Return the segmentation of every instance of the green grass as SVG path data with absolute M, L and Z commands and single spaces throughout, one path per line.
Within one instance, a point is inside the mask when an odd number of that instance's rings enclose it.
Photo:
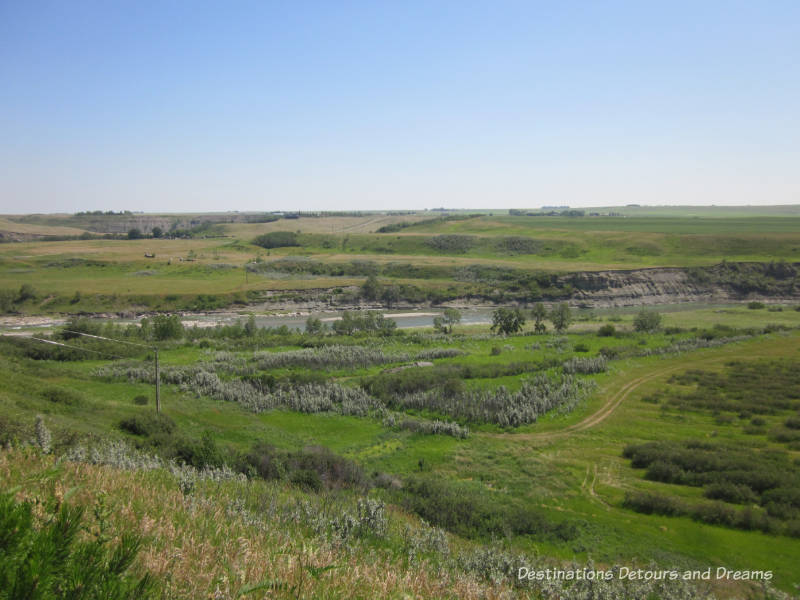
M 169 385 L 162 386 L 162 404 L 182 435 L 197 439 L 208 430 L 220 446 L 243 454 L 259 441 L 291 450 L 319 444 L 361 464 L 367 472 L 380 471 L 402 478 L 420 473 L 469 486 L 499 506 L 520 505 L 542 511 L 552 520 L 578 523 L 578 537 L 567 541 L 521 536 L 507 541 L 514 548 L 564 560 L 592 559 L 601 564 L 648 564 L 700 568 L 719 565 L 743 569 L 772 569 L 782 590 L 798 582 L 796 567 L 800 557 L 797 539 L 700 524 L 688 518 L 638 514 L 622 506 L 626 491 L 653 490 L 699 501 L 701 489 L 647 481 L 620 456 L 625 445 L 653 440 L 705 439 L 757 448 L 775 446 L 765 434 L 746 435 L 739 426 L 721 425 L 713 415 L 665 410 L 642 399 L 662 389 L 671 375 L 691 368 L 720 369 L 728 360 L 785 357 L 800 361 L 800 335 L 794 330 L 686 354 L 610 361 L 610 372 L 593 376 L 598 391 L 568 415 L 550 414 L 510 432 L 488 424 L 470 424 L 471 436 L 465 440 L 386 428 L 379 419 L 276 411 L 255 415 L 235 405 L 189 394 Z M 452 271 L 470 265 L 504 266 L 533 273 L 620 268 L 710 265 L 723 259 L 749 261 L 800 260 L 800 218 L 789 209 L 720 211 L 708 208 L 690 218 L 666 209 L 630 209 L 628 218 L 515 217 L 498 214 L 410 227 L 393 234 L 372 233 L 384 220 L 368 222 L 368 217 L 298 223 L 304 246 L 265 251 L 248 244 L 260 232 L 286 229 L 286 223 L 228 225 L 229 238 L 174 240 L 36 242 L 0 245 L 0 289 L 16 291 L 23 282 L 37 287 L 37 298 L 14 308 L 23 314 L 222 307 L 256 301 L 266 292 L 319 294 L 318 290 L 361 285 L 363 276 L 322 276 L 244 273 L 245 262 L 299 256 L 329 264 L 366 260 L 384 266 L 393 263 L 432 268 L 428 276 L 381 278 L 385 281 L 467 294 L 472 283 L 452 280 Z M 457 346 L 469 354 L 434 363 L 484 368 L 556 358 L 560 362 L 573 356 L 576 343 L 588 348 L 578 356 L 596 356 L 602 347 L 631 351 L 661 347 L 717 325 L 739 329 L 800 325 L 800 313 L 787 303 L 781 311 L 751 310 L 742 305 L 662 306 L 663 326 L 681 330 L 654 334 L 631 333 L 636 308 L 578 312 L 564 351 L 546 345 L 551 336 L 486 337 L 486 326 L 457 326 L 453 339 L 432 342 L 410 335 L 358 342 L 380 344 L 385 351 L 415 353 L 429 347 Z M 75 432 L 82 436 L 135 439 L 117 429 L 121 419 L 153 410 L 151 385 L 99 380 L 90 373 L 105 361 L 58 363 L 0 356 L 0 413 L 6 421 L 24 423 L 29 437 L 35 415 L 41 414 L 56 433 Z M 161 351 L 163 365 L 190 365 L 210 358 L 207 350 L 180 344 Z M 475 246 L 462 254 L 433 251 L 428 239 L 442 234 L 476 235 Z M 362 378 L 379 376 L 389 365 L 329 370 L 325 375 L 345 385 L 357 385 Z M 525 236 L 541 243 L 539 253 L 510 255 L 498 250 L 497 239 L 504 236 Z M 522 375 L 465 379 L 466 388 L 520 387 Z M 73 403 L 52 402 L 44 393 L 54 388 L 72 391 Z M 583 425 L 617 398 L 620 405 L 590 427 Z M 611 322 L 620 335 L 600 338 L 594 332 Z M 149 406 L 136 406 L 132 399 L 141 393 L 151 398 Z M 52 221 L 32 220 L 34 227 L 58 227 Z M 276 375 L 301 374 L 301 368 L 285 368 Z M 156 259 L 144 259 L 144 252 L 155 252 Z M 192 252 L 196 261 L 180 262 Z M 767 429 L 779 421 L 770 416 Z
M 777 583 L 785 589 L 794 583 L 794 565 L 799 557 L 796 540 L 699 524 L 685 517 L 663 517 L 638 514 L 621 507 L 626 490 L 663 489 L 666 485 L 646 481 L 620 456 L 624 445 L 656 439 L 708 438 L 733 443 L 768 443 L 765 436 L 744 436 L 738 427 L 720 427 L 710 415 L 663 413 L 658 406 L 640 400 L 661 387 L 671 373 L 698 367 L 714 370 L 733 358 L 798 357 L 798 333 L 778 334 L 684 355 L 612 361 L 610 372 L 595 377 L 599 391 L 569 415 L 547 415 L 537 423 L 506 433 L 495 427 L 475 427 L 469 439 L 461 441 L 445 436 L 426 436 L 388 429 L 375 419 L 275 411 L 254 415 L 234 405 L 192 396 L 166 384 L 162 389 L 164 410 L 186 436 L 197 437 L 207 429 L 220 445 L 244 452 L 257 440 L 288 449 L 320 444 L 362 464 L 367 471 L 384 471 L 401 477 L 423 472 L 448 480 L 466 482 L 500 504 L 517 503 L 542 510 L 553 520 L 579 523 L 579 538 L 564 542 L 523 537 L 513 540 L 514 547 L 564 559 L 593 559 L 603 564 L 656 562 L 660 564 L 696 567 L 723 565 L 738 568 L 775 570 Z M 6 418 L 31 423 L 34 415 L 42 413 L 51 428 L 96 436 L 125 436 L 116 428 L 120 419 L 153 409 L 132 404 L 134 395 L 152 395 L 152 386 L 96 380 L 90 372 L 102 362 L 52 363 L 5 357 L 0 359 L 0 376 L 7 383 L 0 395 L 0 406 Z M 470 354 L 436 363 L 488 365 L 552 357 L 546 336 L 476 339 L 468 336 L 451 342 Z M 759 326 L 781 318 L 786 325 L 798 325 L 800 313 L 792 311 L 777 313 L 731 306 L 666 313 L 667 323 L 687 327 L 718 323 L 740 326 Z M 602 321 L 582 321 L 577 326 L 586 330 L 568 334 L 569 345 L 585 344 L 593 356 L 601 346 L 633 346 L 656 347 L 670 343 L 671 336 L 662 334 L 599 338 L 590 331 L 608 318 L 600 314 Z M 606 419 L 587 429 L 573 429 L 605 406 L 628 383 L 645 378 Z M 162 351 L 162 364 L 188 364 L 206 357 L 205 350 L 178 347 Z M 425 343 L 406 337 L 386 339 L 383 350 L 415 353 L 424 347 L 446 346 L 449 342 Z M 76 405 L 62 405 L 43 398 L 42 391 L 55 386 L 74 391 L 81 399 Z M 385 366 L 362 369 L 338 369 L 330 374 L 352 384 L 363 376 L 378 374 Z M 519 385 L 519 376 L 468 381 L 476 386 Z M 699 498 L 698 489 L 673 486 L 676 494 Z M 614 325 L 628 330 L 632 315 L 626 312 Z M 489 353 L 493 345 L 510 346 L 496 357 Z M 486 331 L 481 326 L 456 330 Z
M 408 216 L 406 220 L 423 222 L 390 234 L 373 233 L 381 224 L 402 220 L 402 216 L 329 217 L 260 224 L 225 224 L 227 238 L 42 241 L 0 245 L 0 290 L 16 291 L 22 283 L 31 283 L 40 291 L 36 299 L 14 308 L 24 313 L 97 312 L 130 308 L 165 310 L 214 307 L 197 303 L 197 295 L 215 296 L 220 306 L 254 301 L 268 292 L 315 290 L 361 285 L 365 275 L 325 276 L 245 273 L 244 264 L 257 260 L 268 262 L 289 256 L 302 257 L 330 264 L 357 261 L 431 268 L 431 272 L 408 277 L 392 276 L 392 283 L 415 285 L 427 290 L 453 288 L 455 294 L 468 294 L 476 285 L 453 281 L 455 270 L 472 265 L 500 266 L 532 273 L 606 270 L 665 266 L 682 267 L 711 265 L 723 261 L 800 261 L 800 217 L 790 212 L 778 217 L 742 209 L 717 216 L 657 216 L 603 217 L 526 217 L 497 214 L 461 220 L 426 221 L 424 214 Z M 267 251 L 250 244 L 257 235 L 272 230 L 298 230 L 301 246 Z M 438 250 L 430 242 L 438 235 L 473 236 L 471 246 L 464 251 Z M 508 253 L 502 242 L 513 235 L 531 240 L 531 253 Z M 60 229 L 53 223 L 80 224 L 81 218 L 36 218 L 25 221 L 46 224 L 47 231 Z M 71 302 L 76 291 L 83 295 L 79 301 Z M 116 217 L 103 217 L 99 220 L 112 222 Z M 192 262 L 179 261 L 193 256 Z

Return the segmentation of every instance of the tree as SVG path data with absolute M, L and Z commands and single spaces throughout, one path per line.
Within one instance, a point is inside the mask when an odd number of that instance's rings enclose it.
M 544 333 L 546 330 L 546 326 L 543 321 L 547 318 L 547 311 L 544 305 L 540 302 L 535 304 L 531 312 L 531 315 L 535 322 L 534 329 L 537 334 Z
M 244 329 L 245 335 L 249 337 L 253 337 L 257 332 L 257 326 L 255 316 L 251 314 L 248 318 L 244 325 Z
M 340 319 L 333 322 L 333 328 L 336 333 L 346 335 L 351 335 L 357 329 L 357 320 L 350 311 L 344 311 L 341 315 Z
M 163 234 L 163 231 L 161 227 L 157 226 L 156 226 L 152 228 L 152 236 L 155 238 L 161 238 Z
M 381 294 L 381 301 L 385 304 L 387 308 L 392 308 L 392 305 L 396 303 L 400 298 L 400 294 L 396 286 L 392 285 L 384 288 Z
M 321 320 L 317 317 L 309 316 L 306 321 L 305 326 L 305 332 L 309 334 L 314 335 L 321 333 L 323 330 L 323 324 Z
M 433 323 L 435 330 L 447 334 L 452 333 L 454 325 L 460 323 L 462 316 L 459 310 L 452 308 L 446 308 L 442 315 L 435 317 Z
M 16 302 L 23 302 L 30 299 L 35 299 L 36 295 L 36 290 L 30 283 L 26 283 L 21 285 L 17 298 Z
M 501 334 L 512 334 L 521 331 L 525 323 L 525 318 L 521 311 L 517 308 L 505 308 L 501 307 L 494 311 L 492 317 L 492 325 L 491 330 L 496 333 Z
M 374 300 L 379 297 L 381 290 L 381 286 L 375 275 L 369 275 L 361 287 L 361 293 L 362 297 L 368 300 Z
M 654 332 L 660 327 L 662 319 L 662 315 L 656 311 L 643 309 L 639 311 L 634 319 L 634 327 L 637 332 Z
M 555 306 L 554 306 L 550 313 L 550 319 L 556 331 L 560 333 L 566 330 L 571 322 L 572 318 L 571 311 L 568 304 L 566 302 L 562 302 Z
M 132 228 L 128 231 L 127 235 L 128 239 L 132 240 L 141 239 L 142 237 L 142 233 L 140 229 L 136 228 Z
M 14 303 L 16 299 L 16 294 L 11 290 L 0 290 L 0 313 L 6 313 L 11 311 Z
M 154 335 L 157 340 L 165 340 L 183 337 L 184 330 L 179 315 L 158 315 L 153 318 L 153 331 Z

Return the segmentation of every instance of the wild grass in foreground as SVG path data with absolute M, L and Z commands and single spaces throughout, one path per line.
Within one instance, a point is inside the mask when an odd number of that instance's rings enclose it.
M 676 599 L 711 597 L 702 585 L 681 581 L 626 581 L 616 577 L 608 581 L 521 581 L 517 577 L 520 567 L 539 569 L 553 568 L 537 557 L 512 554 L 498 547 L 467 544 L 375 500 L 305 494 L 293 488 L 238 477 L 213 469 L 178 468 L 119 445 L 100 446 L 90 450 L 76 450 L 59 460 L 31 446 L 0 451 L 0 466 L 6 502 L 34 502 L 34 506 L 61 504 L 68 515 L 88 507 L 84 537 L 100 532 L 127 549 L 132 538 L 144 540 L 130 567 L 131 581 L 152 582 L 154 594 L 164 598 L 467 598 L 528 598 L 553 599 L 585 598 Z M 33 511 L 38 535 L 45 535 L 52 523 L 46 510 Z M 135 553 L 118 551 L 109 562 L 109 568 L 120 570 Z M 782 599 L 786 596 L 764 586 L 758 596 Z M 581 570 L 601 567 L 571 564 L 563 568 Z M 1 550 L 8 548 L 5 536 Z

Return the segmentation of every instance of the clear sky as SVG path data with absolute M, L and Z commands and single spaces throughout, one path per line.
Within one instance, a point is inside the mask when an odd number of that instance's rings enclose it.
M 800 3 L 796 1 L 498 1 L 270 1 L 0 0 L 0 213 L 106 210 L 182 211 L 537 207 L 543 205 L 593 206 L 623 204 L 800 204 Z

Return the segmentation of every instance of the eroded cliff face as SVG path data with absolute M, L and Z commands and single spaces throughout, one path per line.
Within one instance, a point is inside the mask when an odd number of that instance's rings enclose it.
M 630 306 L 690 302 L 719 302 L 764 299 L 775 302 L 784 301 L 796 301 L 800 299 L 799 263 L 740 263 L 724 264 L 693 269 L 679 268 L 657 268 L 622 271 L 607 271 L 572 273 L 561 277 L 562 283 L 571 285 L 574 291 L 569 303 L 597 307 Z

